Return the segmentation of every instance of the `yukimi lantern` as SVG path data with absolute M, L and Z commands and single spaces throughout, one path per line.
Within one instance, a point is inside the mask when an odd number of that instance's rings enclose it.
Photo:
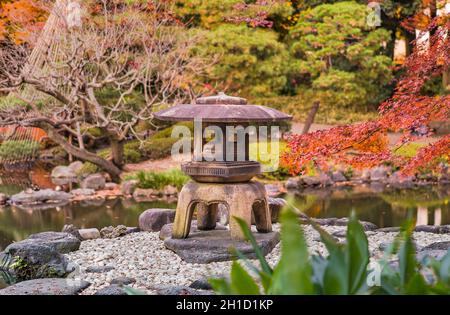
M 271 108 L 257 105 L 248 105 L 247 100 L 239 97 L 232 97 L 221 93 L 216 96 L 198 98 L 194 104 L 178 105 L 156 113 L 155 118 L 165 121 L 194 121 L 194 152 L 192 161 L 182 165 L 182 171 L 193 179 L 184 186 L 179 196 L 172 236 L 175 239 L 187 238 L 190 231 L 192 217 L 195 209 L 197 209 L 197 226 L 199 230 L 215 230 L 219 203 L 225 205 L 231 218 L 236 217 L 243 219 L 250 226 L 253 220 L 259 233 L 267 233 L 272 231 L 271 219 L 264 185 L 251 179 L 261 173 L 261 164 L 256 161 L 252 161 L 250 157 L 250 144 L 257 139 L 255 126 L 269 126 L 292 119 L 292 117 Z M 245 238 L 236 221 L 231 219 L 230 224 L 231 237 L 236 240 Z M 215 140 L 208 142 L 208 137 L 212 132 Z

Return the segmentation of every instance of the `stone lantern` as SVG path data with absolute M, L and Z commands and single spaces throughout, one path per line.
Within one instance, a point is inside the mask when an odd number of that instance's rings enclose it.
M 223 204 L 228 210 L 230 217 L 230 229 L 232 239 L 241 240 L 245 238 L 236 221 L 231 217 L 240 217 L 250 226 L 253 220 L 259 233 L 267 233 L 272 231 L 271 218 L 268 207 L 267 196 L 264 185 L 251 179 L 262 172 L 260 162 L 250 160 L 250 135 L 246 132 L 239 134 L 236 130 L 241 130 L 251 125 L 271 124 L 292 119 L 292 117 L 271 108 L 257 105 L 248 105 L 247 100 L 239 97 L 226 96 L 223 92 L 216 96 L 198 98 L 194 104 L 178 105 L 156 113 L 155 118 L 165 121 L 201 121 L 201 129 L 195 122 L 194 133 L 194 153 L 192 161 L 182 165 L 183 172 L 190 176 L 193 180 L 186 184 L 180 192 L 172 234 L 172 239 L 182 239 L 188 237 L 190 230 L 193 213 L 197 208 L 197 226 L 199 230 L 215 230 L 219 203 Z M 204 136 L 207 129 L 213 129 L 215 133 L 221 134 L 220 144 L 209 148 Z M 204 156 L 207 151 L 209 157 L 214 156 L 213 160 Z

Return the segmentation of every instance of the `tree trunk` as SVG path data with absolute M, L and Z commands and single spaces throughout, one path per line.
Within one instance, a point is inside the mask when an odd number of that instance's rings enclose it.
M 123 166 L 124 162 L 124 142 L 121 140 L 112 139 L 110 140 L 111 148 L 112 160 L 115 165 L 120 168 Z
M 405 38 L 406 44 L 406 57 L 408 57 L 413 52 L 414 48 L 414 40 L 416 40 L 416 34 L 414 33 L 412 33 L 406 30 L 402 30 L 404 31 L 402 32 Z
M 445 91 L 450 91 L 450 69 L 446 69 L 445 71 L 444 69 L 442 84 L 443 82 L 443 87 Z
M 320 104 L 320 102 L 316 101 L 313 105 L 309 113 L 305 122 L 305 125 L 302 134 L 306 134 L 308 133 L 310 128 L 314 121 L 316 115 L 318 111 Z
M 109 161 L 100 157 L 95 154 L 79 148 L 71 144 L 61 135 L 58 132 L 55 128 L 46 124 L 40 124 L 39 127 L 46 131 L 50 139 L 62 147 L 66 152 L 83 161 L 92 163 L 96 165 L 108 173 L 113 181 L 118 182 L 120 181 L 120 176 L 122 172 L 120 168 L 115 165 L 112 161 Z

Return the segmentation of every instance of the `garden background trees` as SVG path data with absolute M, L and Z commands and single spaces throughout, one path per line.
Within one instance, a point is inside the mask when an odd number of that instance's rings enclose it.
M 119 171 L 123 162 L 120 157 L 124 139 L 139 136 L 136 123 L 129 118 L 150 106 L 146 118 L 150 118 L 152 105 L 168 102 L 172 103 L 194 93 L 215 93 L 223 90 L 230 94 L 239 94 L 255 102 L 271 105 L 294 115 L 297 120 L 304 120 L 315 100 L 321 102 L 317 117 L 321 123 L 346 123 L 365 120 L 369 116 L 376 120 L 376 107 L 394 95 L 394 99 L 400 95 L 394 88 L 406 70 L 393 67 L 392 55 L 397 40 L 407 38 L 408 47 L 407 52 L 417 60 L 405 62 L 409 69 L 418 69 L 430 61 L 421 55 L 414 54 L 416 29 L 434 36 L 437 30 L 436 25 L 429 30 L 432 19 L 442 5 L 442 1 L 420 0 L 415 1 L 393 0 L 379 1 L 382 9 L 381 26 L 366 25 L 366 1 L 277 0 L 255 1 L 231 0 L 175 0 L 166 2 L 175 4 L 161 16 L 168 19 L 158 34 L 169 34 L 168 45 L 160 45 L 160 58 L 151 65 L 153 75 L 144 79 L 140 75 L 125 84 L 117 84 L 109 81 L 103 86 L 94 86 L 95 101 L 79 87 L 69 86 L 76 100 L 82 104 L 87 99 L 105 109 L 105 114 L 114 116 L 114 121 L 107 129 L 96 111 L 84 115 L 79 128 L 73 123 L 67 129 L 58 124 L 57 129 L 65 138 L 74 137 L 74 148 L 83 148 L 83 141 L 77 141 L 81 132 L 83 138 L 87 137 L 86 128 L 99 130 L 102 136 L 106 135 L 114 149 L 110 161 Z M 1 47 L 16 61 L 4 60 L 16 78 L 32 47 L 33 41 L 16 40 L 21 33 L 15 30 L 28 29 L 27 34 L 35 34 L 33 27 L 38 28 L 47 15 L 33 5 L 38 2 L 53 3 L 49 0 L 8 0 L 1 3 L 0 14 Z M 360 124 L 360 129 L 338 129 L 326 139 L 313 135 L 312 143 L 319 138 L 324 146 L 334 137 L 341 140 L 340 148 L 370 148 L 370 153 L 379 153 L 378 160 L 384 159 L 385 134 L 388 130 L 403 131 L 414 130 L 420 123 L 410 123 L 416 119 L 422 124 L 427 124 L 416 113 L 423 112 L 412 107 L 397 111 L 398 118 L 409 123 L 380 127 L 378 118 L 373 124 Z M 422 81 L 406 81 L 414 87 L 408 100 L 411 104 L 447 95 L 442 83 L 448 82 L 448 68 Z M 107 67 L 111 67 L 113 61 L 120 65 L 121 73 L 134 73 L 133 67 L 142 70 L 145 66 L 138 60 L 147 54 L 143 45 L 128 39 L 125 58 L 113 57 Z M 125 5 L 140 11 L 142 17 L 154 17 L 154 1 L 134 0 Z M 102 1 L 88 1 L 96 32 L 102 29 Z M 148 101 L 149 92 L 161 91 L 161 84 L 146 83 L 165 79 L 172 93 L 163 93 Z M 21 86 L 32 86 L 28 83 L 8 85 L 15 81 L 7 76 L 1 79 L 7 93 L 12 88 L 22 91 Z M 180 65 L 172 61 L 172 68 L 165 64 L 170 53 L 182 49 Z M 94 53 L 79 56 L 90 63 L 81 72 L 84 76 L 98 60 L 93 60 Z M 54 95 L 39 103 L 38 107 L 49 102 L 49 111 L 57 112 L 57 103 L 53 104 Z M 360 145 L 341 138 L 342 134 L 364 137 Z M 200 61 L 205 59 L 214 64 L 204 70 Z M 70 45 L 88 35 L 79 32 Z M 23 10 L 25 19 L 17 20 L 17 10 Z M 30 100 L 21 100 L 25 108 L 32 107 Z M 290 164 L 308 161 L 291 157 Z M 54 84 L 48 76 L 40 81 Z M 109 77 L 102 67 L 101 76 Z M 166 71 L 175 75 L 159 76 Z M 323 150 L 333 156 L 335 150 Z M 69 111 L 68 117 L 79 117 Z M 95 51 L 91 43 L 87 51 Z M 9 112 L 19 119 L 18 112 Z M 51 67 L 60 68 L 59 61 Z M 302 155 L 293 144 L 294 152 Z M 439 64 L 445 64 L 442 58 L 438 58 Z M 111 104 L 122 103 L 118 108 Z M 118 110 L 110 115 L 111 108 Z M 111 139 L 110 129 L 115 135 Z M 415 86 L 421 86 L 419 93 Z
M 54 142 L 76 158 L 93 163 L 108 172 L 114 180 L 118 180 L 123 164 L 123 148 L 125 141 L 130 135 L 139 138 L 136 127 L 140 122 L 151 120 L 153 106 L 177 102 L 188 99 L 191 95 L 192 75 L 198 75 L 202 68 L 201 60 L 191 56 L 191 47 L 194 41 L 170 15 L 170 3 L 164 2 L 148 5 L 147 1 L 125 5 L 120 1 L 91 1 L 84 3 L 83 8 L 86 13 L 81 24 L 70 27 L 64 3 L 54 6 L 54 29 L 50 31 L 45 29 L 35 48 L 28 44 L 2 46 L 0 52 L 0 91 L 11 93 L 10 97 L 2 102 L 0 110 L 0 121 L 2 125 L 13 125 L 42 128 Z M 112 150 L 110 159 L 103 158 L 85 148 L 84 137 L 88 128 L 97 128 L 108 140 Z M 36 64 L 30 62 L 33 51 L 41 55 Z M 108 98 L 101 97 L 107 92 Z M 70 138 L 77 139 L 72 144 Z
M 298 16 L 298 21 L 291 29 L 289 33 L 290 50 L 292 58 L 290 64 L 290 78 L 294 88 L 299 89 L 299 94 L 307 92 L 308 98 L 313 98 L 326 104 L 334 103 L 337 107 L 352 107 L 357 110 L 359 106 L 367 105 L 376 108 L 380 101 L 385 100 L 390 94 L 389 85 L 393 79 L 391 66 L 393 61 L 386 55 L 385 46 L 390 38 L 389 32 L 382 28 L 376 29 L 366 23 L 367 11 L 366 6 L 349 1 L 332 4 L 324 4 L 301 12 Z

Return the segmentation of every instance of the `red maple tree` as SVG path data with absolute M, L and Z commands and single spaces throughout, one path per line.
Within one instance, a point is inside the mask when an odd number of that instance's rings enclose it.
M 330 162 L 350 165 L 356 168 L 371 167 L 379 165 L 388 161 L 399 167 L 404 175 L 417 173 L 422 167 L 432 171 L 442 167 L 441 158 L 448 159 L 450 151 L 450 135 L 443 136 L 437 141 L 419 150 L 414 158 L 401 157 L 392 153 L 388 146 L 387 132 L 401 132 L 402 136 L 399 142 L 398 147 L 415 140 L 419 137 L 428 136 L 432 133 L 427 127 L 432 121 L 444 121 L 450 118 L 450 94 L 428 96 L 423 90 L 428 81 L 437 76 L 442 76 L 450 67 L 450 17 L 447 15 L 431 20 L 427 28 L 431 35 L 426 48 L 422 46 L 417 41 L 415 50 L 407 59 L 404 65 L 405 73 L 397 83 L 393 97 L 379 106 L 379 119 L 358 124 L 339 126 L 328 130 L 318 131 L 304 135 L 292 135 L 288 141 L 289 150 L 282 158 L 283 163 L 290 169 L 291 173 L 296 174 L 302 173 L 307 165 L 314 163 L 317 167 L 326 168 Z

